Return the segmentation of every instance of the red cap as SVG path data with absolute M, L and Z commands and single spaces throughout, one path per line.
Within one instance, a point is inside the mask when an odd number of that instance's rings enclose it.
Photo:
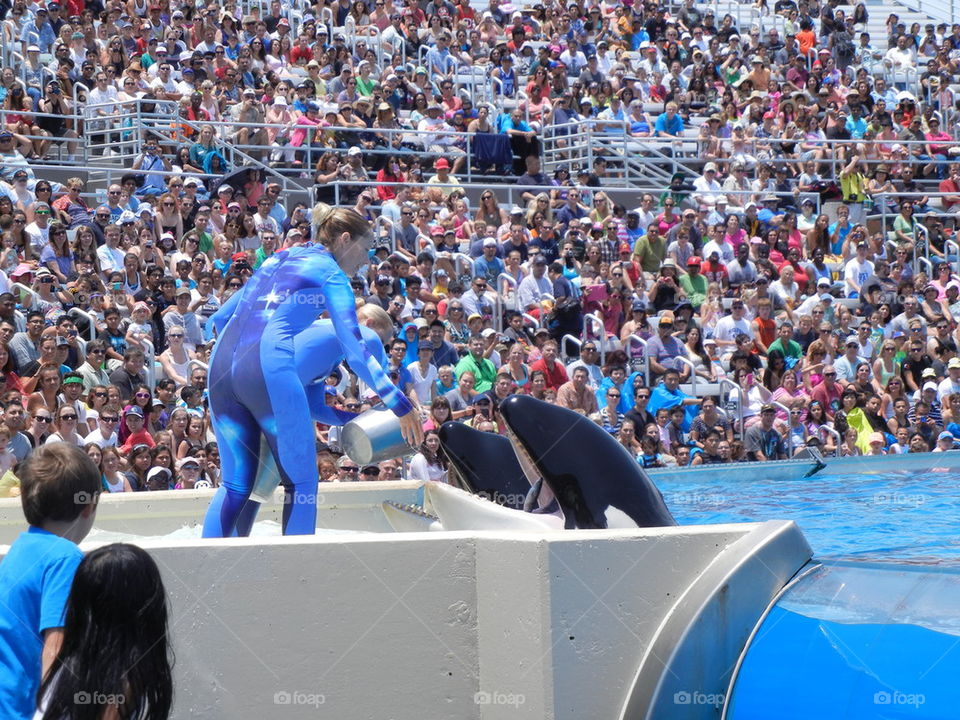
M 687 266 L 700 266 L 702 263 L 701 259 L 697 256 L 691 256 L 687 261 Z
M 237 252 L 232 256 L 231 261 L 243 261 L 247 260 L 247 256 L 245 252 Z

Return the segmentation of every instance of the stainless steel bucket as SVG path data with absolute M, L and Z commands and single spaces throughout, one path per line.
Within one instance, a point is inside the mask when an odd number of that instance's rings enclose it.
M 399 419 L 389 410 L 372 409 L 363 413 L 343 427 L 341 435 L 341 445 L 345 453 L 353 460 L 362 466 L 410 454 L 414 452 L 402 436 Z

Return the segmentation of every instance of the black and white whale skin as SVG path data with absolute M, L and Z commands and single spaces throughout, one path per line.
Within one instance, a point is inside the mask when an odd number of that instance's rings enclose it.
M 564 515 L 566 528 L 597 529 L 612 527 L 663 527 L 677 524 L 658 489 L 630 453 L 609 434 L 583 415 L 524 395 L 514 395 L 501 402 L 500 411 L 507 428 L 507 434 L 521 465 L 531 464 L 555 496 Z
M 439 430 L 441 448 L 462 484 L 473 493 L 504 506 L 522 511 L 525 497 L 530 490 L 531 484 L 520 464 L 509 440 L 501 435 L 478 431 L 460 422 L 450 421 L 443 424 Z

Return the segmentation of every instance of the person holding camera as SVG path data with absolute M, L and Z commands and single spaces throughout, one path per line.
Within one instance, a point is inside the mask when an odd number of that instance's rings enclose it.
M 140 197 L 159 195 L 163 194 L 167 190 L 162 173 L 172 171 L 172 165 L 164 156 L 160 148 L 158 139 L 154 137 L 147 137 L 143 142 L 143 152 L 133 161 L 132 169 L 143 174 L 144 179 L 137 194 Z
M 44 94 L 39 103 L 40 116 L 37 120 L 37 125 L 53 138 L 67 139 L 68 162 L 74 162 L 77 149 L 77 141 L 78 136 L 75 130 L 70 127 L 73 121 L 68 121 L 67 117 L 72 115 L 72 103 L 63 96 L 61 85 L 58 80 L 51 80 L 46 84 Z

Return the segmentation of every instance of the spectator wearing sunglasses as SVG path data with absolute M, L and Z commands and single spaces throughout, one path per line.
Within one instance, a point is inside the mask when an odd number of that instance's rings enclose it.
M 380 479 L 381 470 L 377 465 L 369 465 L 362 468 L 360 472 L 360 481 L 376 481 Z

